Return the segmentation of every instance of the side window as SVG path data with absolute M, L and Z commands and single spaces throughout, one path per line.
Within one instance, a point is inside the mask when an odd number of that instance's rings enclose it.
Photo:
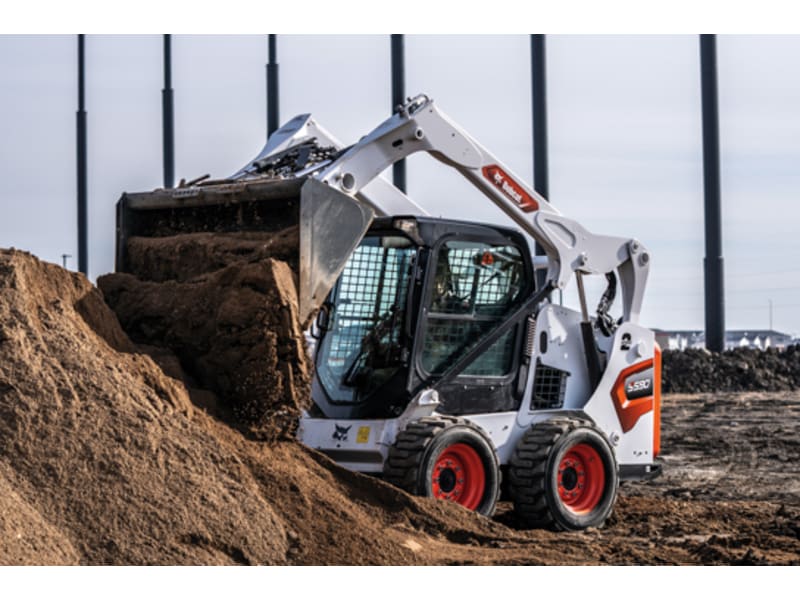
M 506 316 L 511 312 L 518 302 L 520 294 L 526 287 L 524 263 L 519 249 L 509 245 L 492 245 L 484 242 L 453 240 L 444 243 L 438 251 L 422 356 L 422 366 L 429 373 L 440 374 L 462 357 Z M 498 341 L 468 367 L 464 374 L 480 376 L 503 376 L 509 373 L 513 360 L 514 336 L 513 330 Z
M 400 340 L 405 317 L 405 304 L 412 263 L 416 255 L 416 248 L 406 238 L 367 236 L 349 259 L 334 289 L 335 308 L 330 329 L 322 339 L 316 359 L 316 372 L 331 400 L 338 403 L 354 403 L 387 381 L 403 364 Z

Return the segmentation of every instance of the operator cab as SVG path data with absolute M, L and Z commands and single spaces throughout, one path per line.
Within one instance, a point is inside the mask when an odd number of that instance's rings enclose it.
M 518 308 L 534 292 L 533 272 L 527 242 L 519 232 L 503 227 L 421 217 L 377 219 L 350 258 L 318 315 L 316 326 L 316 372 L 312 393 L 316 409 L 331 419 L 396 418 L 419 390 L 436 382 L 453 365 Z M 462 414 L 517 410 L 523 393 L 519 381 L 519 356 L 525 324 L 519 323 L 486 349 L 459 373 L 440 383 L 440 412 Z

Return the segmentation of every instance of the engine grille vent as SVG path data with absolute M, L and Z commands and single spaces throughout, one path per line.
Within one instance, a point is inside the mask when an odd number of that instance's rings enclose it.
M 543 365 L 540 360 L 537 360 L 534 384 L 532 406 L 533 410 L 562 408 L 564 401 L 566 382 L 569 373 L 549 366 Z

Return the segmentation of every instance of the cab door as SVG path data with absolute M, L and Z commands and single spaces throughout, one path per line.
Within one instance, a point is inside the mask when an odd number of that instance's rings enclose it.
M 533 288 L 529 269 L 523 249 L 507 240 L 490 240 L 451 237 L 440 242 L 434 249 L 416 350 L 416 368 L 421 378 L 432 381 L 444 373 L 496 327 L 511 315 Z M 452 380 L 440 387 L 441 412 L 452 414 L 471 414 L 515 410 L 519 407 L 521 398 L 516 385 L 523 327 L 520 323 L 494 343 Z

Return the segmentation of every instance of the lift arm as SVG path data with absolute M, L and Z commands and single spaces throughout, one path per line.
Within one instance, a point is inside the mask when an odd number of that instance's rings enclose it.
M 442 162 L 456 169 L 501 209 L 522 229 L 540 243 L 549 258 L 548 280 L 554 288 L 565 289 L 575 271 L 586 274 L 604 274 L 617 269 L 620 275 L 624 321 L 638 322 L 649 268 L 649 253 L 637 240 L 593 234 L 575 221 L 564 216 L 442 112 L 428 96 L 419 95 L 398 108 L 397 112 L 341 155 L 312 176 L 304 185 L 302 191 L 303 205 L 309 207 L 309 222 L 301 225 L 301 262 L 307 266 L 305 275 L 301 264 L 301 300 L 310 299 L 309 311 L 320 304 L 340 273 L 350 253 L 360 240 L 375 215 L 398 215 L 394 207 L 379 195 L 365 198 L 364 189 L 392 164 L 416 152 L 425 151 Z M 324 235 L 325 225 L 355 218 L 357 211 L 361 233 L 349 247 L 332 249 L 330 237 Z M 302 231 L 312 232 L 304 242 Z

